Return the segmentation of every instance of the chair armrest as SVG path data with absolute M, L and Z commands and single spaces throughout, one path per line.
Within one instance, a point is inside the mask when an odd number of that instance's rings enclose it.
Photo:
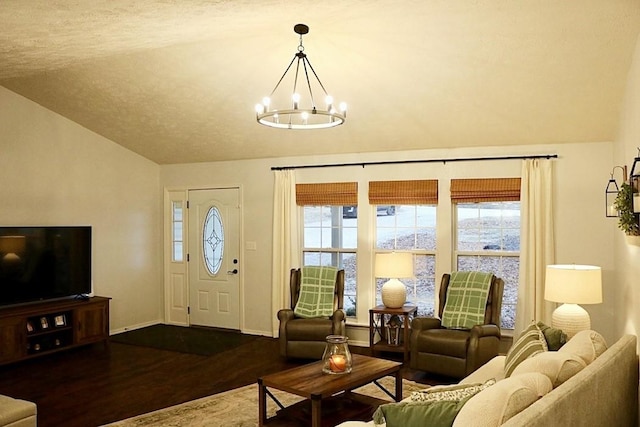
M 334 334 L 339 335 L 346 336 L 346 312 L 342 309 L 337 309 L 331 317 L 332 323 L 332 327 Z
M 287 356 L 287 341 L 286 326 L 288 322 L 294 318 L 294 313 L 292 309 L 285 308 L 278 311 L 277 316 L 279 320 L 279 351 L 282 356 Z
M 285 322 L 294 318 L 294 313 L 292 309 L 282 309 L 278 311 L 277 316 L 280 322 Z
M 477 325 L 471 328 L 469 338 L 469 342 L 467 350 L 466 371 L 467 376 L 476 369 L 498 354 L 499 347 L 499 343 L 501 336 L 500 328 L 492 324 L 487 324 L 483 325 Z
M 420 369 L 418 358 L 419 351 L 418 346 L 418 338 L 423 331 L 434 329 L 441 329 L 441 320 L 433 317 L 413 317 L 411 324 L 411 328 L 409 341 L 410 351 L 410 367 L 413 369 Z
M 291 309 L 282 309 L 278 311 L 277 316 L 279 320 L 279 336 L 286 339 L 286 328 L 287 322 L 295 318 L 294 311 Z
M 441 328 L 441 320 L 437 318 L 427 317 L 414 317 L 411 323 L 411 328 L 412 332 L 417 331 L 432 329 L 437 329 Z

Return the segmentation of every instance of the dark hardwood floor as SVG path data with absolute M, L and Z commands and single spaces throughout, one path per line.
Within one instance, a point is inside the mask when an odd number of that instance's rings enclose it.
M 35 402 L 38 407 L 38 427 L 86 427 L 97 426 L 250 384 L 255 383 L 260 376 L 296 366 L 305 361 L 287 361 L 279 356 L 277 340 L 265 337 L 256 337 L 253 341 L 228 351 L 211 356 L 203 356 L 162 350 L 113 342 L 108 347 L 100 344 L 70 350 L 0 367 L 0 394 Z M 414 381 L 433 384 L 446 381 L 425 378 L 421 373 L 403 367 L 403 376 Z M 351 352 L 369 355 L 368 348 L 351 346 Z

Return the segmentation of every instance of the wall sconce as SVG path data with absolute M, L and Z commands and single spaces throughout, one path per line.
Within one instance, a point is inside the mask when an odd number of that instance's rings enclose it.
M 632 188 L 633 204 L 633 210 L 636 214 L 640 213 L 640 148 L 638 148 L 638 155 L 634 159 L 634 160 L 629 177 L 629 183 Z
M 626 165 L 624 166 L 614 166 L 611 173 L 611 177 L 607 185 L 605 192 L 606 213 L 606 217 L 619 217 L 619 212 L 615 206 L 615 202 L 619 192 L 619 188 L 617 182 L 614 178 L 615 169 L 619 169 L 623 172 L 622 183 L 627 179 L 627 169 Z

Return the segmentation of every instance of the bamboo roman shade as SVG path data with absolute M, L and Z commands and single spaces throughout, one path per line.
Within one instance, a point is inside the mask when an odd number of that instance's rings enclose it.
M 520 178 L 491 178 L 487 179 L 452 179 L 450 192 L 452 202 L 457 203 L 470 203 L 483 202 L 506 201 L 520 201 Z
M 296 204 L 300 206 L 321 206 L 328 205 L 343 206 L 357 205 L 357 182 L 339 182 L 337 183 L 324 183 L 302 184 L 296 184 Z
M 438 200 L 438 180 L 408 180 L 406 181 L 373 181 L 369 182 L 369 203 L 373 205 L 402 205 L 437 204 Z

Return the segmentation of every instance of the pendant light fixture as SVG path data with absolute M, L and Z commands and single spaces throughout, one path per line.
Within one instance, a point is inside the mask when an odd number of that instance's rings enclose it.
M 259 123 L 266 126 L 283 129 L 319 129 L 335 127 L 344 123 L 346 118 L 346 104 L 342 102 L 337 110 L 335 106 L 333 97 L 328 94 L 305 53 L 301 37 L 309 32 L 309 27 L 304 24 L 296 24 L 293 31 L 300 36 L 300 42 L 296 53 L 269 97 L 264 97 L 262 103 L 256 105 L 256 118 Z M 284 89 L 277 93 L 282 81 L 290 82 L 292 78 L 293 89 L 291 93 L 283 93 Z M 314 94 L 314 88 L 316 93 L 320 90 L 324 93 L 323 106 L 317 106 Z M 299 90 L 306 90 L 309 92 L 300 94 Z

